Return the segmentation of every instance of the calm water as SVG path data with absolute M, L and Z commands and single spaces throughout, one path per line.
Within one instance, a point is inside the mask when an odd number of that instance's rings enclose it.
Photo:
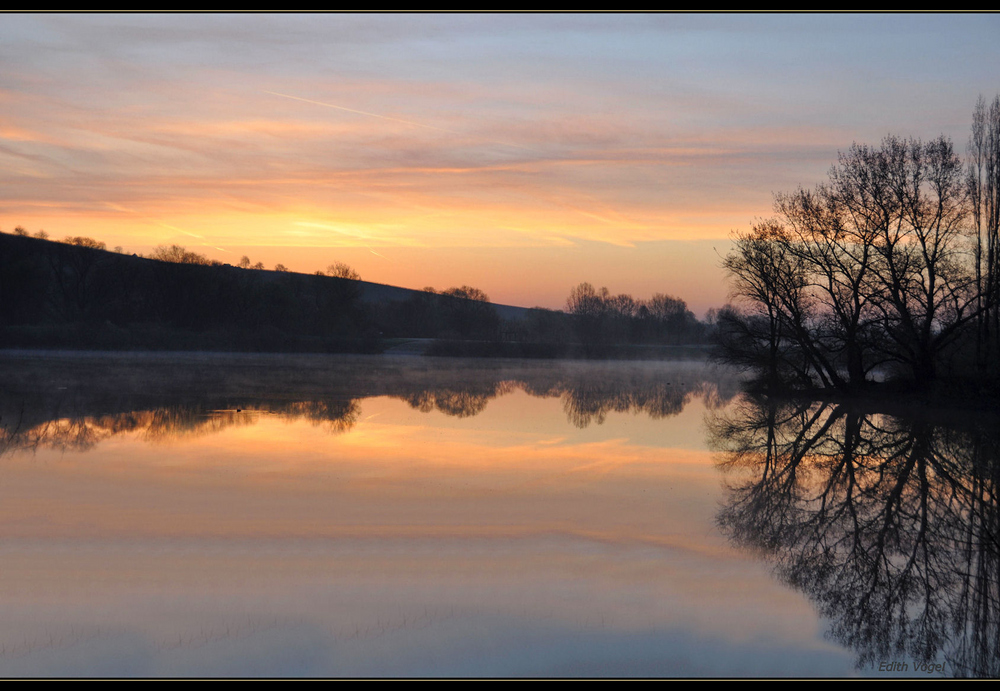
M 873 507 L 882 498 L 863 477 L 853 486 L 829 467 L 837 453 L 818 454 L 816 445 L 794 458 L 802 431 L 787 419 L 828 420 L 832 411 L 779 412 L 783 427 L 738 396 L 733 378 L 697 363 L 618 364 L 497 362 L 396 357 L 6 355 L 0 370 L 0 675 L 339 675 L 840 676 L 877 674 L 878 662 L 904 662 L 915 676 L 913 651 L 896 647 L 856 635 L 873 627 L 851 613 L 870 611 L 908 619 L 956 617 L 969 600 L 922 615 L 907 596 L 920 582 L 897 577 L 910 552 L 883 548 L 882 559 L 900 568 L 878 572 L 878 555 L 856 567 L 844 524 L 857 503 L 863 516 L 896 526 L 888 541 L 911 546 L 903 525 L 919 497 L 890 519 Z M 903 595 L 851 599 L 843 594 L 864 579 L 870 596 L 881 577 Z M 944 642 L 923 659 L 954 666 L 956 644 Z M 934 505 L 935 534 L 955 551 L 942 506 Z M 932 584 L 960 596 L 961 585 L 936 575 Z M 913 489 L 898 482 L 883 493 L 911 498 Z M 835 414 L 828 431 L 855 423 Z

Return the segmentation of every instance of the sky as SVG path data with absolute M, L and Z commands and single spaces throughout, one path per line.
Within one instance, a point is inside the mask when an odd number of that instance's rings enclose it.
M 584 281 L 641 299 L 664 292 L 681 298 L 698 314 L 727 302 L 728 286 L 721 265 L 731 234 L 772 213 L 773 194 L 821 183 L 840 152 L 855 142 L 876 143 L 889 133 L 928 139 L 944 134 L 964 154 L 976 98 L 1000 93 L 1000 15 L 699 14 L 1 14 L 0 24 L 0 231 L 44 229 L 52 238 L 86 235 L 139 254 L 172 243 L 234 265 L 243 257 L 310 273 L 342 260 L 365 279 L 413 288 L 472 285 L 505 304 L 562 308 L 572 287 Z

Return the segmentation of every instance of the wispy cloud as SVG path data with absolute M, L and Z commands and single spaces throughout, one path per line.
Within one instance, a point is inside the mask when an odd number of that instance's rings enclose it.
M 194 238 L 210 247 L 347 247 L 392 260 L 386 248 L 537 247 L 575 250 L 581 242 L 599 242 L 617 252 L 652 242 L 720 237 L 770 210 L 772 192 L 821 181 L 839 148 L 879 138 L 889 131 L 928 137 L 944 132 L 960 143 L 966 139 L 973 104 L 1000 58 L 1000 18 L 990 15 L 881 17 L 608 15 L 584 16 L 317 15 L 313 16 L 59 15 L 7 15 L 0 28 L 0 150 L 0 224 L 47 228 L 54 234 L 88 234 L 124 246 Z M 723 281 L 716 262 L 701 269 Z

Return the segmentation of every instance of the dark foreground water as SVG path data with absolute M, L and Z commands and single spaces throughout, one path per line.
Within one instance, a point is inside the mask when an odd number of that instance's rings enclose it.
M 964 450 L 969 432 L 824 406 L 756 403 L 738 395 L 733 377 L 699 363 L 549 363 L 380 357 L 55 354 L 6 353 L 0 364 L 0 675 L 617 676 L 774 676 L 927 675 L 918 664 L 939 665 L 931 674 L 996 674 L 996 506 L 984 460 Z

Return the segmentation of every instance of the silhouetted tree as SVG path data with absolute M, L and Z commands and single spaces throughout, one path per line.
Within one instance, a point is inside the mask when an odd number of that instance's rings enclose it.
M 157 260 L 182 264 L 209 265 L 211 262 L 203 255 L 186 250 L 183 246 L 175 245 L 165 246 L 161 245 L 154 249 L 150 257 Z
M 477 288 L 464 285 L 460 287 L 454 287 L 446 290 L 441 293 L 443 295 L 486 303 L 490 302 L 487 294 L 483 291 Z
M 68 236 L 62 241 L 66 244 L 95 249 L 106 250 L 106 242 L 96 240 L 92 238 L 83 236 L 78 236 L 74 237 Z M 40 233 L 44 233 L 44 231 L 40 231 Z M 36 236 L 41 238 L 41 235 Z
M 746 358 L 731 347 L 747 347 L 747 339 L 760 342 L 751 349 L 758 354 L 767 353 L 767 377 L 850 390 L 863 385 L 873 368 L 888 361 L 903 364 L 918 385 L 933 383 L 942 357 L 979 313 L 979 304 L 968 237 L 969 209 L 961 163 L 948 140 L 942 137 L 926 144 L 889 136 L 876 148 L 855 144 L 830 171 L 829 182 L 814 189 L 775 197 L 776 218 L 755 224 L 749 233 L 738 233 L 724 265 L 733 280 L 733 292 L 743 309 L 726 314 L 726 333 L 743 335 L 723 342 L 724 358 L 746 365 Z
M 588 346 L 604 346 L 610 339 L 609 326 L 612 296 L 605 286 L 599 292 L 590 283 L 584 282 L 572 289 L 566 303 L 567 311 L 572 315 L 579 341 Z
M 595 354 L 605 352 L 610 345 L 636 343 L 671 343 L 696 342 L 700 337 L 703 328 L 681 299 L 659 293 L 647 301 L 636 299 L 627 294 L 612 295 L 605 286 L 598 291 L 588 283 L 582 283 L 572 289 L 566 303 L 568 311 L 573 318 L 579 340 Z
M 360 274 L 345 263 L 341 262 L 336 262 L 328 266 L 326 270 L 326 275 L 339 278 L 354 280 L 361 280 Z

